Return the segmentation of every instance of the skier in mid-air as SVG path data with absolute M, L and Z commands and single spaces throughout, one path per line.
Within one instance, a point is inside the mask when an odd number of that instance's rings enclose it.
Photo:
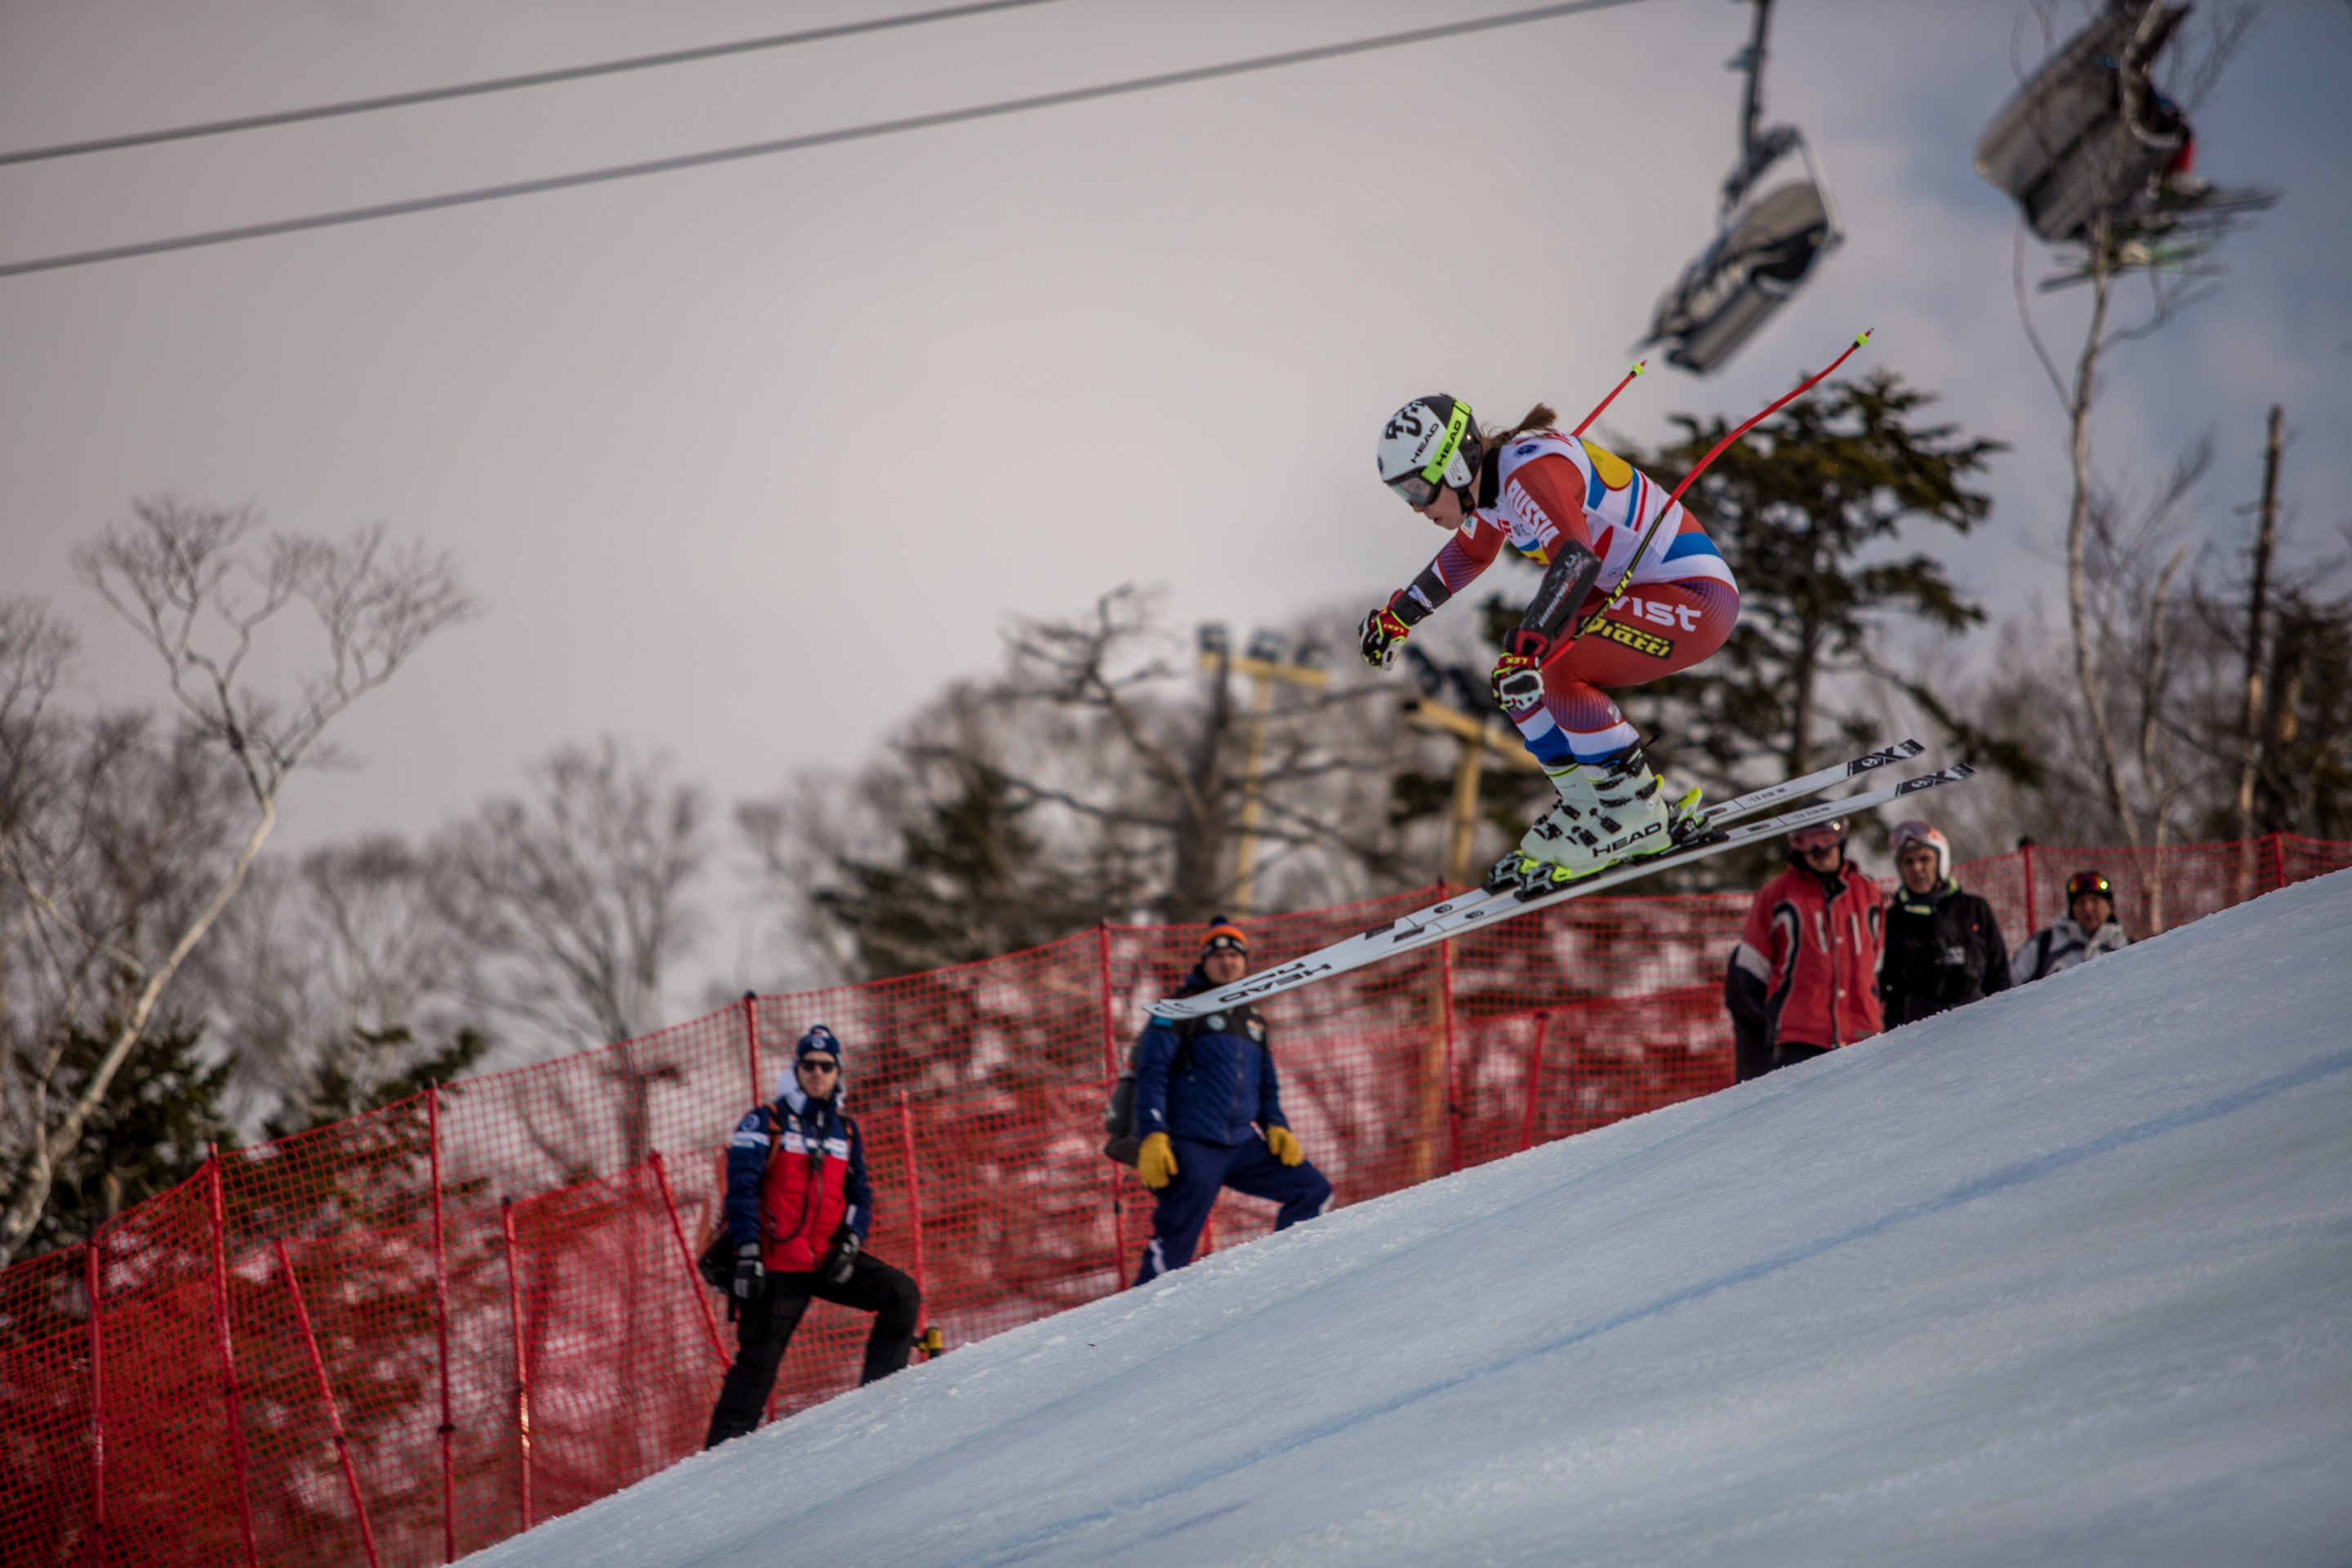
M 1380 479 L 1419 514 L 1451 534 L 1424 572 L 1365 618 L 1360 628 L 1365 660 L 1386 668 L 1412 628 L 1484 572 L 1506 544 L 1546 567 L 1543 581 L 1493 671 L 1494 693 L 1555 786 L 1559 799 L 1486 877 L 1486 888 L 1538 896 L 1624 861 L 1664 852 L 1706 830 L 1697 790 L 1670 800 L 1644 758 L 1638 735 L 1609 697 L 1607 689 L 1642 684 L 1694 667 L 1726 643 L 1738 616 L 1739 595 L 1732 573 L 1695 518 L 1649 477 L 1596 443 L 1559 433 L 1553 410 L 1540 405 L 1502 434 L 1481 431 L 1459 399 L 1436 395 L 1410 402 L 1387 422 L 1377 447 Z

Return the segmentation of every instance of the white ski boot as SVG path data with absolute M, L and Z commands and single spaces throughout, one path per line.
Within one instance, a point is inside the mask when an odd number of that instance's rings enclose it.
M 1548 773 L 1561 799 L 1530 828 L 1517 850 L 1498 862 L 1484 883 L 1489 892 L 1516 889 L 1522 899 L 1533 899 L 1628 860 L 1656 855 L 1700 837 L 1707 826 L 1696 788 L 1670 805 L 1637 743 L 1598 763 Z

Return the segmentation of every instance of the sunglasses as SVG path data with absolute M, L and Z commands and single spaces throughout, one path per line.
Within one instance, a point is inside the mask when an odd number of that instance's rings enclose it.
M 1800 829 L 1790 834 L 1788 840 L 1791 847 L 1804 853 L 1838 847 L 1844 842 L 1845 837 L 1843 825 Z
M 838 1062 L 814 1058 L 804 1058 L 798 1060 L 797 1067 L 802 1070 L 814 1070 L 825 1073 L 834 1073 L 839 1070 Z

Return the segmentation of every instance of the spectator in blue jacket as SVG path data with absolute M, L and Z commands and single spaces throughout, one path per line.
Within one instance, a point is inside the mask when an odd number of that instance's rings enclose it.
M 1279 1204 L 1276 1231 L 1324 1212 L 1332 1193 L 1329 1182 L 1309 1163 L 1283 1114 L 1265 1025 L 1246 1005 L 1193 1020 L 1150 1019 L 1135 1052 L 1135 1130 L 1143 1138 L 1137 1163 L 1139 1177 L 1158 1194 L 1152 1236 L 1135 1282 L 1139 1285 L 1189 1263 L 1213 1205 L 1223 1186 Z M 1229 985 L 1247 973 L 1246 939 L 1239 927 L 1221 918 L 1206 934 L 1199 963 L 1178 994 Z
M 732 1291 L 740 1349 L 723 1381 L 706 1438 L 706 1448 L 751 1431 L 759 1423 L 791 1336 L 814 1298 L 875 1313 L 859 1382 L 869 1383 L 903 1368 L 909 1358 L 920 1309 L 919 1291 L 911 1278 L 865 1252 L 873 1208 L 860 1129 L 843 1109 L 840 1042 L 827 1027 L 817 1025 L 798 1040 L 793 1073 L 773 1102 L 757 1107 L 741 1120 L 729 1144 L 726 1221 L 736 1249 Z

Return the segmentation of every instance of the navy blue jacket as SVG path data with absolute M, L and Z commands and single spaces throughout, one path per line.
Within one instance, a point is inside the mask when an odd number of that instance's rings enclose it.
M 1153 1017 L 1139 1037 L 1135 1053 L 1135 1135 L 1139 1138 L 1160 1133 L 1224 1146 L 1237 1145 L 1257 1135 L 1252 1126 L 1287 1126 L 1279 1103 L 1277 1080 L 1263 1023 L 1248 1005 L 1227 1012 L 1180 1022 Z M 1179 995 L 1207 988 L 1208 983 L 1196 968 Z
M 866 1239 L 871 1224 L 872 1202 L 860 1129 L 841 1109 L 839 1089 L 826 1100 L 814 1100 L 793 1083 L 787 1083 L 778 1100 L 755 1109 L 742 1119 L 729 1142 L 726 1226 L 740 1252 L 761 1246 L 761 1203 L 768 1183 L 772 1138 L 776 1142 L 775 1160 L 786 1163 L 788 1223 L 783 1232 L 767 1238 L 792 1253 L 791 1266 L 809 1268 L 830 1245 L 836 1225 L 844 1225 Z

